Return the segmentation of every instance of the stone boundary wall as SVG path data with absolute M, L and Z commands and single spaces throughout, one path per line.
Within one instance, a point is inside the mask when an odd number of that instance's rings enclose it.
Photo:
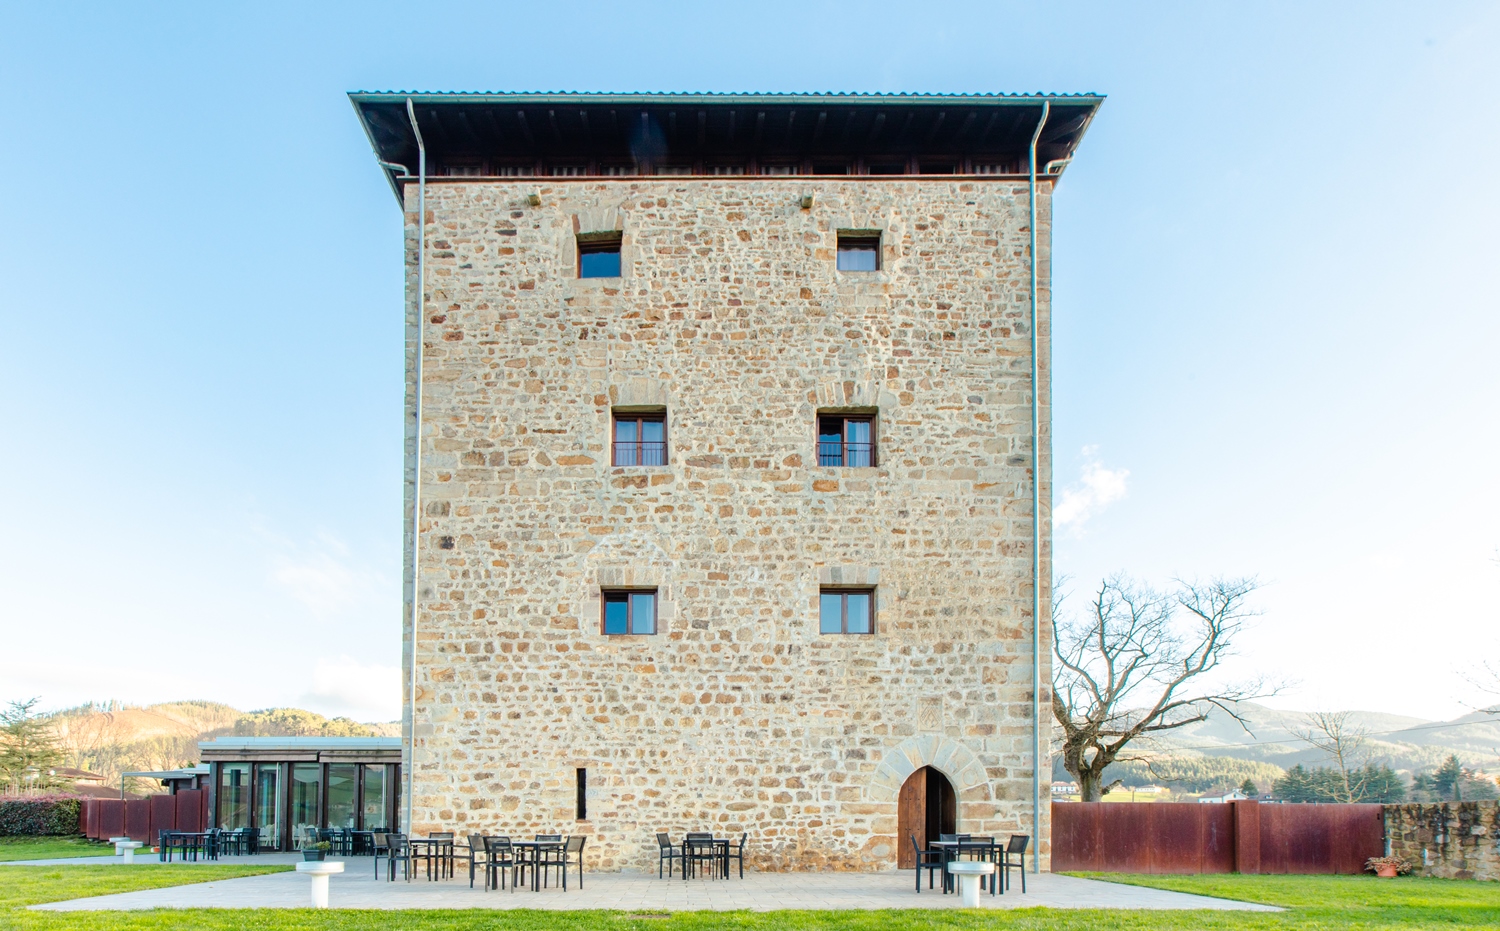
M 1403 857 L 1414 864 L 1413 874 L 1431 877 L 1461 879 L 1500 880 L 1500 801 L 1389 805 L 1385 811 L 1387 837 L 1393 855 Z

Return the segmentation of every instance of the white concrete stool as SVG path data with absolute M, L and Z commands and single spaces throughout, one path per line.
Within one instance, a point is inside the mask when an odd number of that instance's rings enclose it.
M 329 882 L 330 875 L 344 872 L 345 864 L 341 861 L 304 861 L 296 864 L 296 872 L 311 875 L 311 908 L 328 908 Z
M 980 906 L 980 894 L 983 884 L 984 877 L 994 873 L 996 868 L 994 863 L 978 861 L 962 861 L 947 863 L 947 871 L 957 878 L 959 894 L 963 907 L 976 908 Z
M 123 862 L 129 864 L 133 864 L 135 850 L 143 846 L 143 843 L 134 841 L 127 837 L 110 838 L 115 847 L 115 855 L 123 857 Z

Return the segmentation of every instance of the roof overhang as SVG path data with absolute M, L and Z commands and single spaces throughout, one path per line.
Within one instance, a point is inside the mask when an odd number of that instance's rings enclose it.
M 545 166 L 565 161 L 635 166 L 642 175 L 663 164 L 705 164 L 718 161 L 774 163 L 857 159 L 869 166 L 918 160 L 982 163 L 1024 172 L 1028 146 L 1046 103 L 1051 109 L 1038 144 L 1038 168 L 1070 158 L 1105 97 L 1093 94 L 1061 95 L 785 94 L 520 93 L 360 91 L 348 94 L 378 159 L 417 171 L 417 145 L 405 105 L 411 100 L 427 150 L 429 176 L 442 173 L 443 165 L 464 160 Z M 384 169 L 399 199 L 403 177 L 397 169 Z

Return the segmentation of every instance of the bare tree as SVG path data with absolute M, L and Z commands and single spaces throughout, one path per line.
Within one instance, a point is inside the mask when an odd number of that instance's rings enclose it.
M 1085 616 L 1054 623 L 1053 712 L 1062 733 L 1060 755 L 1068 772 L 1079 782 L 1081 801 L 1099 801 L 1109 789 L 1103 786 L 1103 772 L 1134 741 L 1205 719 L 1215 706 L 1246 726 L 1234 703 L 1273 693 L 1263 680 L 1202 691 L 1194 689 L 1195 681 L 1219 668 L 1246 620 L 1255 614 L 1245 603 L 1258 586 L 1254 579 L 1215 579 L 1205 584 L 1178 581 L 1172 592 L 1162 592 L 1118 574 L 1103 581 Z
M 1326 754 L 1333 762 L 1337 777 L 1325 790 L 1332 793 L 1332 801 L 1348 803 L 1359 801 L 1366 797 L 1367 784 L 1373 771 L 1366 767 L 1368 760 L 1364 750 L 1367 740 L 1367 730 L 1351 723 L 1349 711 L 1337 712 L 1312 712 L 1307 715 L 1308 728 L 1295 733 L 1299 739 Z

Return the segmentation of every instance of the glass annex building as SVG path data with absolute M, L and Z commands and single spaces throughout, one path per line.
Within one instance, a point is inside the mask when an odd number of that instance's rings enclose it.
M 401 738 L 231 737 L 199 743 L 202 762 L 209 765 L 210 824 L 222 829 L 258 828 L 261 850 L 297 850 L 321 828 L 384 831 L 398 828 Z

